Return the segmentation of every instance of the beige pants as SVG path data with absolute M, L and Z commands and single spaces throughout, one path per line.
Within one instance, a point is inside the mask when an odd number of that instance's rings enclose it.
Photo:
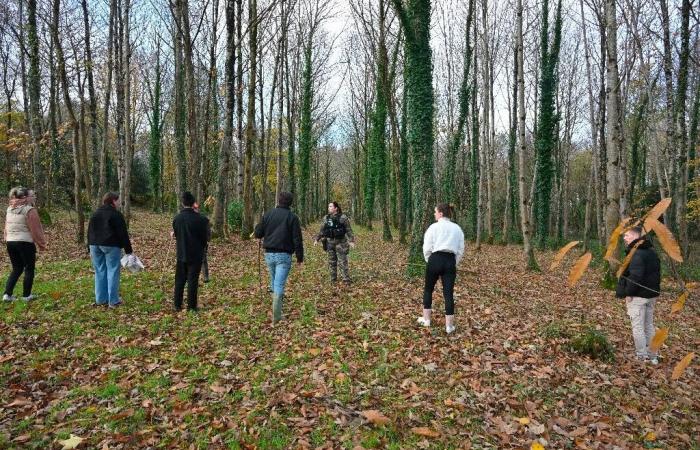
M 656 330 L 654 326 L 653 317 L 654 309 L 656 298 L 649 299 L 640 297 L 626 297 L 626 303 L 627 313 L 631 320 L 632 332 L 635 346 L 636 356 L 640 358 L 656 357 L 656 352 L 650 351 L 649 346 Z

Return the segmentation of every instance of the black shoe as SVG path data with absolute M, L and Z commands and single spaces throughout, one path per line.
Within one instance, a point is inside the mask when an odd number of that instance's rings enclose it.
M 172 311 L 176 313 L 181 312 L 183 308 L 181 307 L 173 306 L 172 309 Z
M 209 277 L 205 277 L 203 280 L 204 283 L 208 283 L 210 280 L 210 278 Z
M 346 286 L 350 286 L 352 283 L 353 282 L 349 279 L 345 280 L 343 280 L 343 282 Z

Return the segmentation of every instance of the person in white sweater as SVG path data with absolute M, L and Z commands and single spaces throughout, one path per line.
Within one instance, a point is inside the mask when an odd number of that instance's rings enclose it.
M 427 263 L 426 270 L 423 303 L 423 316 L 418 319 L 418 323 L 423 326 L 429 327 L 431 322 L 432 304 L 432 295 L 438 279 L 442 280 L 445 303 L 446 332 L 450 334 L 455 331 L 454 318 L 454 300 L 453 293 L 456 276 L 456 268 L 464 254 L 464 234 L 460 227 L 449 219 L 453 214 L 453 208 L 444 202 L 435 206 L 434 215 L 436 222 L 431 225 L 425 233 L 423 243 L 423 254 Z

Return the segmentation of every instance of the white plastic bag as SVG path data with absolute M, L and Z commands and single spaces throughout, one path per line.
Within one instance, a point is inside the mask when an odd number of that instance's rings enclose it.
M 133 273 L 137 273 L 145 269 L 145 267 L 141 261 L 136 255 L 132 254 L 127 254 L 129 255 L 124 255 L 121 259 L 121 263 L 122 267 L 128 270 Z

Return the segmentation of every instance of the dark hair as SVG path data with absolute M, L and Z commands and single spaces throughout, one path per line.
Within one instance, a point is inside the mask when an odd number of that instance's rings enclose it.
M 283 192 L 280 192 L 277 198 L 277 202 L 278 206 L 283 207 L 289 207 L 292 205 L 293 199 L 294 197 L 292 193 L 285 191 L 281 191 Z
M 634 226 L 628 229 L 628 231 L 630 231 L 639 235 L 640 236 L 642 236 L 644 233 L 643 228 L 639 226 Z
M 186 191 L 182 193 L 181 197 L 181 201 L 184 207 L 191 207 L 193 206 L 195 202 L 195 198 L 193 194 L 188 191 Z
M 450 218 L 453 216 L 454 212 L 454 207 L 451 205 L 447 203 L 438 203 L 436 207 L 437 211 L 441 213 L 445 217 Z
M 102 201 L 103 205 L 110 205 L 115 201 L 119 199 L 119 194 L 115 192 L 108 192 L 103 196 Z
M 332 204 L 333 204 L 336 209 L 337 207 L 337 214 L 342 214 L 342 210 L 341 207 L 338 202 L 334 201 L 329 203 Z

